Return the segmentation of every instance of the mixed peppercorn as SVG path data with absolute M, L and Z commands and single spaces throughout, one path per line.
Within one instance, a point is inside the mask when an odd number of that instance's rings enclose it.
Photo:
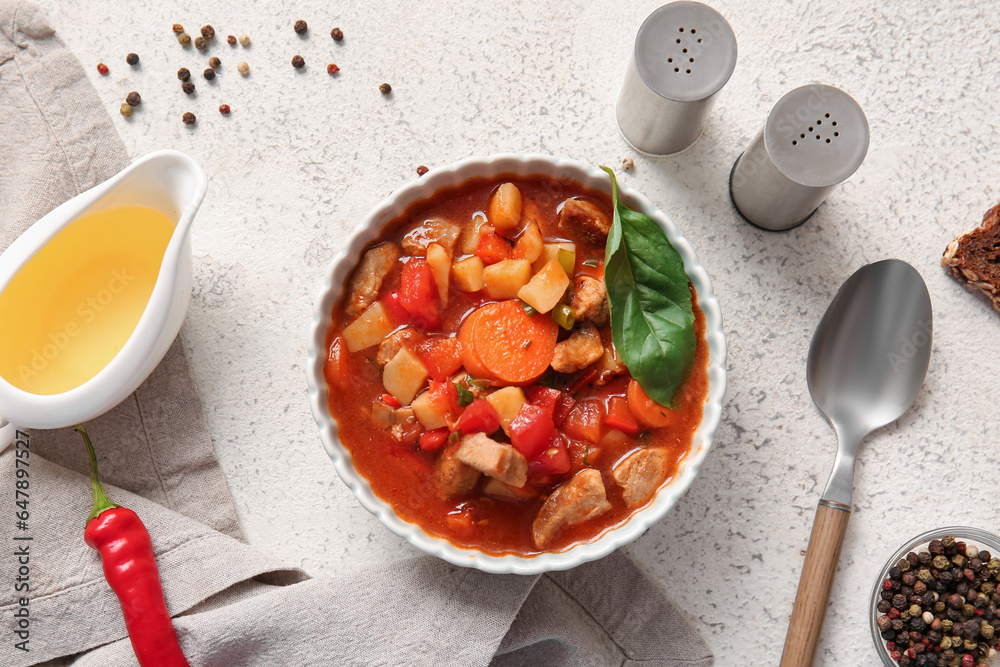
M 1000 594 L 997 589 L 1000 579 L 1000 557 L 947 535 L 931 541 L 924 550 L 909 553 L 890 568 L 887 578 L 882 582 L 876 622 L 889 654 L 902 667 L 987 667 L 992 654 L 1000 648 Z

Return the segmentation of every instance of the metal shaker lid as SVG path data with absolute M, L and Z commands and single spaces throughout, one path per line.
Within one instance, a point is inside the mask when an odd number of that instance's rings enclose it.
M 737 42 L 731 27 L 722 15 L 714 9 L 701 3 L 684 0 L 665 5 L 652 12 L 640 26 L 634 45 L 634 59 L 639 75 L 648 88 L 662 97 L 677 102 L 693 102 L 707 99 L 719 91 L 727 83 L 735 68 L 737 57 Z
M 829 85 L 813 84 L 796 88 L 782 97 L 769 113 L 764 130 L 764 140 L 768 155 L 776 168 L 790 180 L 801 185 L 813 187 L 835 186 L 850 177 L 862 163 L 866 155 L 870 138 L 869 126 L 865 114 L 853 97 L 838 88 Z

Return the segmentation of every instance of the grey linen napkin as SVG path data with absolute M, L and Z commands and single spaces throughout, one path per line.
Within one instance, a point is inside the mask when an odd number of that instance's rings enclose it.
M 589 665 L 711 666 L 710 650 L 675 607 L 620 554 L 569 571 L 534 577 L 492 576 L 425 557 L 351 571 L 332 578 L 314 579 L 245 545 L 211 441 L 182 346 L 177 341 L 151 377 L 126 401 L 89 425 L 111 499 L 138 512 L 151 533 L 167 601 L 183 649 L 194 667 L 250 665 Z M 0 454 L 0 665 L 136 665 L 117 601 L 104 579 L 98 555 L 82 543 L 83 522 L 90 508 L 86 457 L 76 434 L 66 430 L 19 433 L 30 467 L 30 517 L 26 531 L 15 524 L 16 449 Z M 33 5 L 0 0 L 0 249 L 5 248 L 33 222 L 66 199 L 110 177 L 128 163 L 125 148 L 79 64 Z M 15 593 L 14 583 L 24 572 L 12 552 L 28 547 L 30 590 Z M 28 608 L 28 652 L 17 647 L 22 608 Z

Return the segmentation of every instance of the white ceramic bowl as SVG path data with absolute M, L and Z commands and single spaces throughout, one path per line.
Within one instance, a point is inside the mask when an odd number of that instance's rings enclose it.
M 721 315 L 708 275 L 698 261 L 693 250 L 668 217 L 642 195 L 626 186 L 618 191 L 624 203 L 658 221 L 681 256 L 687 272 L 697 291 L 698 303 L 705 317 L 709 350 L 709 389 L 701 424 L 693 436 L 693 450 L 682 462 L 679 472 L 670 483 L 661 488 L 653 502 L 630 517 L 625 523 L 605 532 L 592 542 L 579 544 L 564 551 L 525 557 L 511 555 L 495 556 L 451 544 L 398 517 L 390 506 L 373 493 L 368 482 L 354 469 L 349 451 L 339 441 L 337 424 L 328 410 L 328 392 L 323 373 L 326 351 L 326 337 L 332 321 L 332 310 L 342 293 L 343 285 L 366 245 L 376 238 L 381 227 L 404 212 L 411 204 L 428 197 L 441 188 L 462 183 L 470 178 L 498 176 L 502 174 L 539 175 L 576 181 L 586 187 L 610 193 L 610 180 L 604 172 L 577 162 L 540 155 L 500 155 L 489 157 L 474 157 L 431 171 L 397 190 L 375 207 L 352 233 L 330 266 L 316 306 L 309 336 L 307 373 L 311 404 L 323 444 L 341 478 L 351 488 L 363 506 L 395 533 L 421 550 L 454 564 L 494 573 L 532 574 L 570 568 L 602 557 L 640 537 L 649 526 L 665 515 L 692 483 L 708 453 L 720 418 L 726 383 L 726 350 Z

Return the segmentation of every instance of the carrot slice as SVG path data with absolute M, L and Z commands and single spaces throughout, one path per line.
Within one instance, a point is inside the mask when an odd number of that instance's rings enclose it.
M 497 380 L 486 369 L 476 353 L 473 343 L 473 332 L 479 317 L 482 313 L 482 309 L 477 309 L 467 316 L 459 329 L 458 340 L 461 347 L 462 363 L 466 371 L 474 377 L 489 380 Z
M 631 379 L 627 391 L 627 400 L 628 406 L 636 418 L 647 427 L 658 428 L 670 426 L 677 421 L 677 414 L 671 409 L 654 402 L 644 391 L 635 379 Z
M 507 384 L 526 385 L 538 378 L 549 366 L 553 357 L 558 334 L 558 325 L 549 317 L 540 315 L 528 316 L 518 299 L 488 304 L 480 308 L 471 333 L 473 355 L 489 375 Z

